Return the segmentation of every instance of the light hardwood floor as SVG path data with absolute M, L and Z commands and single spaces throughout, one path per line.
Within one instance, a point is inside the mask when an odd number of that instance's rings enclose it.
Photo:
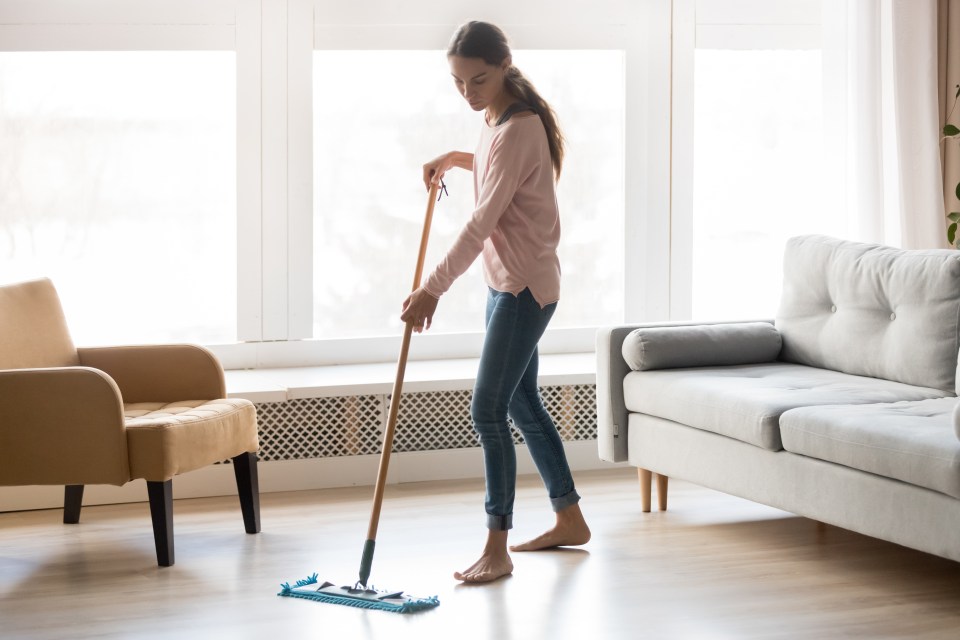
M 458 586 L 450 574 L 475 560 L 483 534 L 482 481 L 434 482 L 392 486 L 386 492 L 372 583 L 418 595 L 439 595 L 441 607 L 421 614 L 403 615 L 276 597 L 280 584 L 318 572 L 321 578 L 344 584 L 355 582 L 372 493 L 370 487 L 262 495 L 262 534 L 245 535 L 236 498 L 182 500 L 175 503 L 176 566 L 164 569 L 156 566 L 147 504 L 85 507 L 79 525 L 63 525 L 58 510 L 0 514 L 0 638 L 338 638 L 547 640 L 617 638 L 960 638 L 960 564 L 841 530 L 672 479 L 669 512 L 641 514 L 637 474 L 632 467 L 576 474 L 594 537 L 585 549 L 514 555 L 515 575 L 487 586 Z M 551 515 L 538 479 L 524 476 L 519 486 L 513 540 L 532 537 L 550 522 Z

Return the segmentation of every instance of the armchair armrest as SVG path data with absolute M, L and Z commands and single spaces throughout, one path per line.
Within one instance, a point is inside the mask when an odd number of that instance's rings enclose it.
M 4 461 L 0 468 L 0 485 L 125 484 L 130 478 L 122 401 L 116 384 L 103 372 L 83 367 L 0 370 L 0 451 L 5 452 Z
M 632 368 L 623 357 L 623 344 L 636 329 L 650 329 L 680 327 L 701 327 L 720 325 L 741 325 L 750 324 L 756 321 L 730 322 L 664 322 L 605 327 L 598 330 L 596 338 L 597 373 L 596 381 L 598 424 L 598 452 L 601 459 L 611 462 L 620 462 L 628 459 L 627 435 L 627 423 L 628 415 L 623 394 L 623 380 Z M 773 320 L 763 321 L 772 324 Z
M 210 351 L 200 346 L 185 344 L 124 346 L 92 348 L 78 348 L 78 354 L 82 365 L 104 371 L 118 384 L 124 402 L 172 402 L 182 400 L 218 399 L 226 397 L 224 375 L 220 363 Z

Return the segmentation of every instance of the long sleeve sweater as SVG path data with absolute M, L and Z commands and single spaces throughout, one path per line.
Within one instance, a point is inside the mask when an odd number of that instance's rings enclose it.
M 560 293 L 560 267 L 557 251 L 560 235 L 560 226 L 553 171 L 545 129 L 539 117 L 531 114 L 512 118 L 499 126 L 484 124 L 473 162 L 475 210 L 446 255 L 423 283 L 424 290 L 438 298 L 447 291 L 455 279 L 464 273 L 478 256 L 482 253 L 485 281 L 494 290 L 518 294 L 528 287 L 541 308 L 557 301 Z

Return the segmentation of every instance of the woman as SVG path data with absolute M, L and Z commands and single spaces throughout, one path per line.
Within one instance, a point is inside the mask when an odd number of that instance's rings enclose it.
M 476 209 L 443 260 L 403 304 L 402 320 L 412 321 L 418 333 L 430 327 L 440 297 L 481 253 L 489 292 L 486 313 L 486 331 L 470 413 L 484 453 L 488 537 L 480 559 L 454 578 L 466 582 L 489 582 L 513 572 L 507 545 L 515 494 L 516 462 L 513 440 L 507 422 L 508 413 L 522 434 L 546 487 L 556 516 L 555 526 L 537 538 L 509 548 L 515 552 L 584 544 L 591 539 L 557 429 L 544 407 L 537 384 L 538 360 L 537 344 L 555 310 L 559 296 L 560 268 L 556 251 L 561 231 L 554 187 L 563 161 L 563 139 L 552 110 L 513 64 L 504 32 L 489 23 L 471 22 L 459 27 L 448 50 L 448 60 L 456 87 L 474 111 L 484 111 L 485 119 L 476 153 L 451 151 L 423 165 L 423 177 L 428 188 L 455 167 L 474 172 Z

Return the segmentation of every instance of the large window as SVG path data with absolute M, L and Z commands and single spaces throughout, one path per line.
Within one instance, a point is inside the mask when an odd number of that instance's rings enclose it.
M 314 338 L 331 338 L 398 334 L 402 328 L 399 318 L 400 304 L 409 291 L 426 203 L 421 177 L 423 163 L 451 149 L 474 151 L 483 116 L 472 112 L 455 90 L 443 50 L 406 51 L 317 51 L 314 55 Z M 557 111 L 567 140 L 567 155 L 557 194 L 561 210 L 563 290 L 553 328 L 595 326 L 622 315 L 622 242 L 617 230 L 623 218 L 623 176 L 624 114 L 623 53 L 618 51 L 549 51 L 515 50 L 514 61 Z M 479 259 L 442 299 L 433 333 L 481 332 L 486 292 Z M 433 269 L 473 210 L 473 182 L 470 173 L 454 169 L 444 178 L 451 196 L 437 205 L 425 269 Z
M 744 50 L 696 49 L 695 61 L 692 317 L 699 319 L 772 318 L 779 301 L 782 273 L 779 267 L 787 237 L 812 232 L 842 235 L 846 224 L 822 203 L 823 131 L 820 52 L 816 50 Z
M 677 0 L 673 5 L 674 27 L 671 249 L 671 318 L 702 320 L 775 317 L 779 302 L 782 277 L 781 264 L 785 242 L 791 236 L 813 233 L 843 236 L 847 221 L 825 202 L 826 175 L 820 11 L 820 0 Z
M 0 52 L 0 272 L 5 282 L 49 276 L 59 290 L 74 339 L 81 344 L 191 340 L 207 344 L 236 340 L 236 139 L 234 54 L 230 52 L 62 51 Z

